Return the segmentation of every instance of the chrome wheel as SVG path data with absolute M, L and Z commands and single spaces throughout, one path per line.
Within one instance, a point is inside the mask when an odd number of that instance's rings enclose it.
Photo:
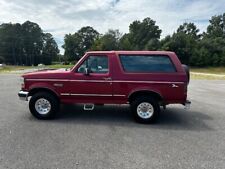
M 39 114 L 44 115 L 48 114 L 50 112 L 51 108 L 51 103 L 47 100 L 45 98 L 42 98 L 38 99 L 35 103 L 35 109 Z
M 137 113 L 139 117 L 143 119 L 147 119 L 153 116 L 154 112 L 154 108 L 153 108 L 152 104 L 151 104 L 147 102 L 144 102 L 140 103 L 137 107 Z

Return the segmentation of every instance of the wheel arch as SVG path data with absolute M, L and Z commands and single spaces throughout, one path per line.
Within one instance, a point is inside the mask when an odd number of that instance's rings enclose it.
M 30 90 L 28 94 L 28 98 L 29 96 L 33 96 L 33 95 L 39 92 L 44 92 L 49 93 L 55 97 L 58 101 L 60 101 L 59 96 L 54 90 L 44 87 L 35 87 L 31 89 Z
M 139 90 L 135 91 L 130 94 L 129 93 L 128 100 L 130 104 L 134 99 L 135 101 L 135 98 L 143 96 L 150 96 L 157 99 L 159 102 L 163 102 L 163 98 L 161 94 L 155 91 L 151 90 L 146 90 L 147 89 L 143 90 Z

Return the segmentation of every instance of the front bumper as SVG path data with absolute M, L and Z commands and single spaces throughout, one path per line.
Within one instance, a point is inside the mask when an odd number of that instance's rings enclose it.
M 20 99 L 20 100 L 27 101 L 28 101 L 28 93 L 30 92 L 24 91 L 20 91 L 18 94 L 18 95 Z

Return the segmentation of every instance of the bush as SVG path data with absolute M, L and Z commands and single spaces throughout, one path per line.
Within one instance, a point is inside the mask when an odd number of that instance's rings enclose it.
M 4 57 L 0 56 L 0 64 L 4 63 L 5 60 Z

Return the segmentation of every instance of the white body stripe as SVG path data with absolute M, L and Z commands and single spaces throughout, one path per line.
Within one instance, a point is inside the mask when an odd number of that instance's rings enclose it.
M 62 93 L 59 95 L 64 96 L 70 96 L 70 94 L 68 93 Z
M 103 97 L 112 96 L 114 95 L 108 94 L 69 94 L 72 96 L 102 96 Z
M 127 95 L 112 95 L 115 97 L 125 97 Z
M 56 79 L 26 79 L 26 81 L 50 81 L 57 82 L 61 81 L 66 82 L 84 82 L 99 83 L 113 83 L 111 82 L 116 83 L 144 83 L 155 84 L 153 83 L 162 84 L 174 84 L 172 83 L 181 84 L 185 83 L 183 82 L 174 82 L 170 81 L 172 82 L 166 81 L 139 81 L 123 80 L 112 80 L 108 81 L 104 80 L 72 80 Z
M 127 95 L 118 95 L 104 94 L 76 94 L 70 93 L 72 94 L 68 93 L 61 93 L 61 96 L 93 96 L 108 97 L 113 97 L 111 96 L 118 97 L 124 97 Z

